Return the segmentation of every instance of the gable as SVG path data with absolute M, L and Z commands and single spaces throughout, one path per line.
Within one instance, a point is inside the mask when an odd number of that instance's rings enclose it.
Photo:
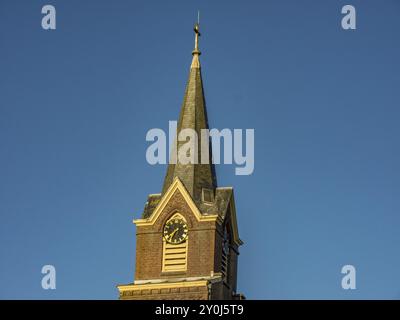
M 231 225 L 233 240 L 234 243 L 238 246 L 242 245 L 243 243 L 239 236 L 238 229 L 236 212 L 235 203 L 233 192 L 232 193 L 231 198 L 229 202 L 229 207 L 224 218 L 224 221 L 229 220 Z
M 150 226 L 154 224 L 157 220 L 160 215 L 171 200 L 174 195 L 176 191 L 179 191 L 183 198 L 186 203 L 190 208 L 197 221 L 216 221 L 220 223 L 222 222 L 221 216 L 216 213 L 202 214 L 197 207 L 191 197 L 178 177 L 176 177 L 173 182 L 168 189 L 164 196 L 159 199 L 156 203 L 154 210 L 145 217 L 138 219 L 132 221 L 138 226 Z M 148 209 L 149 202 L 145 205 Z M 152 204 L 154 205 L 154 200 Z
M 213 221 L 217 222 L 221 225 L 225 221 L 229 219 L 231 223 L 233 239 L 234 243 L 238 246 L 243 244 L 242 240 L 239 238 L 235 204 L 234 196 L 232 188 L 217 188 L 216 191 L 215 201 L 212 205 L 206 204 L 200 205 L 200 209 L 197 207 L 192 198 L 185 188 L 183 184 L 177 176 L 176 178 L 162 198 L 161 195 L 150 195 L 145 207 L 145 211 L 142 218 L 132 221 L 138 226 L 153 226 L 163 211 L 173 211 L 168 209 L 168 207 L 175 196 L 180 198 L 178 202 L 182 199 L 189 208 L 198 222 L 205 221 Z M 174 208 L 178 212 L 180 208 Z

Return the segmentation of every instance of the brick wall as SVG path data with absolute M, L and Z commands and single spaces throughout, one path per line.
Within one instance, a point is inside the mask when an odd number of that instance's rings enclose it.
M 138 227 L 136 237 L 137 241 L 136 248 L 136 267 L 135 280 L 141 280 L 165 278 L 171 275 L 187 277 L 209 276 L 211 271 L 217 272 L 214 262 L 216 222 L 198 222 L 195 217 L 190 208 L 178 190 L 177 190 L 158 218 L 153 226 L 142 226 Z M 188 237 L 188 263 L 186 272 L 162 273 L 162 258 L 163 242 L 162 237 L 163 227 L 166 221 L 177 211 L 184 216 L 187 221 L 189 230 Z

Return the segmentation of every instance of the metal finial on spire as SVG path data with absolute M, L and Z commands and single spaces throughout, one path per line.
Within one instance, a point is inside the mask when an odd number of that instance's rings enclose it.
M 196 23 L 194 27 L 195 37 L 195 50 L 194 48 L 193 54 L 196 53 L 200 54 L 199 47 L 198 49 L 199 36 L 201 36 L 199 27 L 199 23 Z
M 198 10 L 198 17 L 197 22 L 194 27 L 195 37 L 195 47 L 193 51 L 192 52 L 193 58 L 191 66 L 191 68 L 200 68 L 199 56 L 201 53 L 199 49 L 199 36 L 201 35 L 200 32 L 199 21 L 200 17 L 200 13 Z

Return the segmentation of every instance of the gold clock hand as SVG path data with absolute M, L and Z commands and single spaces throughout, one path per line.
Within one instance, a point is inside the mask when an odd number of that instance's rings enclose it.
M 170 237 L 172 240 L 173 237 L 179 229 L 180 228 L 176 228 L 171 234 Z

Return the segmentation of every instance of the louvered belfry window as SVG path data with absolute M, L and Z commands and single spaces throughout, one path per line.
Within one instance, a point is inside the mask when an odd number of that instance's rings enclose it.
M 225 281 L 227 281 L 228 277 L 229 268 L 230 248 L 230 236 L 227 225 L 226 225 L 224 229 L 223 239 L 222 252 L 222 259 L 221 272 Z

